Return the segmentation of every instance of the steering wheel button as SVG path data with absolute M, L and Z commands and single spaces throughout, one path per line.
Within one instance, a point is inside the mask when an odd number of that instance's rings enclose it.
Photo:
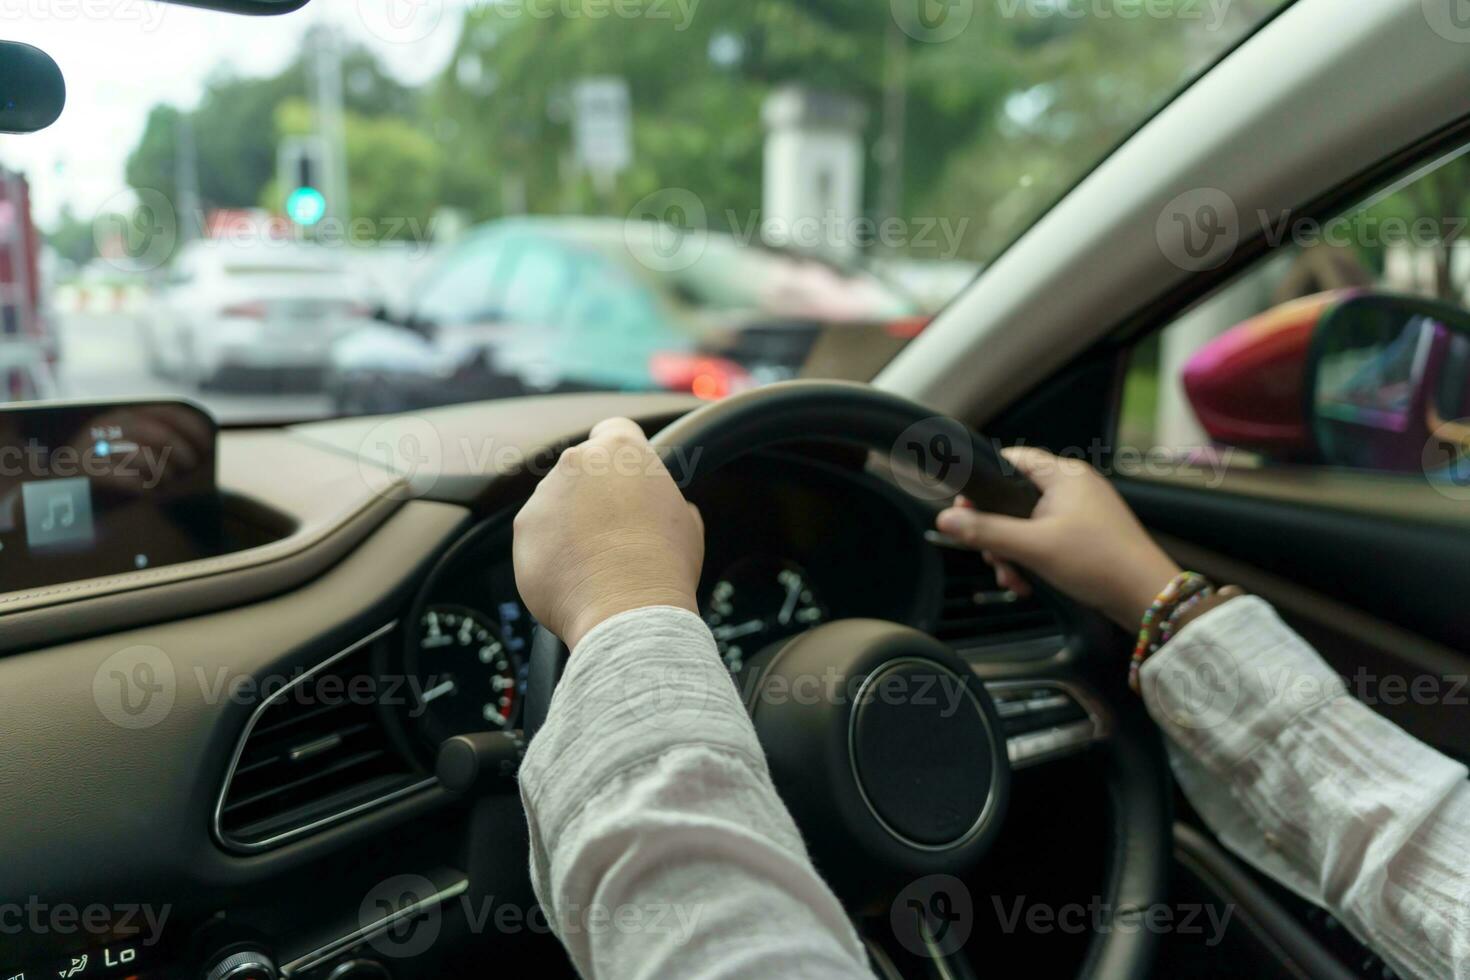
M 997 712 L 1002 719 L 1006 719 L 1023 716 L 1031 710 L 1030 703 L 1022 700 L 1010 700 L 1006 701 L 997 701 L 996 706 Z
M 1032 698 L 1024 703 L 1026 711 L 1034 712 L 1067 708 L 1073 705 L 1072 700 L 1063 694 L 1049 694 Z

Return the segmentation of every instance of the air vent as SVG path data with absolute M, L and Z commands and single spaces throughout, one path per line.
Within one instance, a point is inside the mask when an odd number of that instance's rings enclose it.
M 340 821 L 429 785 L 432 781 L 395 747 L 382 719 L 376 695 L 388 688 L 371 682 L 371 649 L 393 631 L 393 623 L 277 690 L 255 711 L 240 741 L 216 811 L 216 833 L 223 844 L 237 850 L 261 851 Z
M 942 558 L 944 578 L 943 604 L 935 636 L 959 649 L 969 649 L 999 643 L 1060 635 L 1063 631 L 1055 614 L 1035 598 L 1023 599 L 999 588 L 992 570 L 977 553 L 940 544 L 936 546 Z

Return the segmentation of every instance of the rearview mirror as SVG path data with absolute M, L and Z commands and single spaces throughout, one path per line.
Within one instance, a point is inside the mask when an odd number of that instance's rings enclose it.
M 305 5 L 308 0 L 165 0 L 173 3 L 233 13 L 257 16 L 269 16 L 290 13 Z
M 59 67 L 49 55 L 34 46 L 17 42 L 0 42 L 0 97 L 0 133 L 29 133 L 44 129 L 58 118 L 65 104 L 65 83 Z
M 1307 361 L 1307 406 L 1313 437 L 1324 463 L 1363 469 L 1424 473 L 1430 481 L 1470 485 L 1470 312 L 1449 304 L 1403 296 L 1363 295 L 1345 300 L 1328 311 L 1316 327 Z

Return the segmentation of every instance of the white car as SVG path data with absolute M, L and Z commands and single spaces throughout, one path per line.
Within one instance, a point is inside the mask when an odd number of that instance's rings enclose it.
M 362 276 L 329 249 L 293 243 L 258 241 L 247 243 L 196 241 L 185 248 L 173 264 L 158 300 L 150 305 L 141 327 L 149 369 L 155 375 L 191 383 L 200 387 L 256 381 L 274 387 L 318 384 L 332 340 L 371 317 L 370 293 Z

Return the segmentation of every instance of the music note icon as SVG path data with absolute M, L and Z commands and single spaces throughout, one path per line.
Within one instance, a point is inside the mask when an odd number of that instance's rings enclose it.
M 58 525 L 62 528 L 71 528 L 75 522 L 75 507 L 70 495 L 62 497 L 53 497 L 50 501 L 49 510 L 42 520 L 41 525 L 42 530 L 48 532 L 54 531 Z
M 28 544 L 29 548 L 82 547 L 95 542 L 90 482 L 85 477 L 31 481 L 22 485 L 22 495 Z

